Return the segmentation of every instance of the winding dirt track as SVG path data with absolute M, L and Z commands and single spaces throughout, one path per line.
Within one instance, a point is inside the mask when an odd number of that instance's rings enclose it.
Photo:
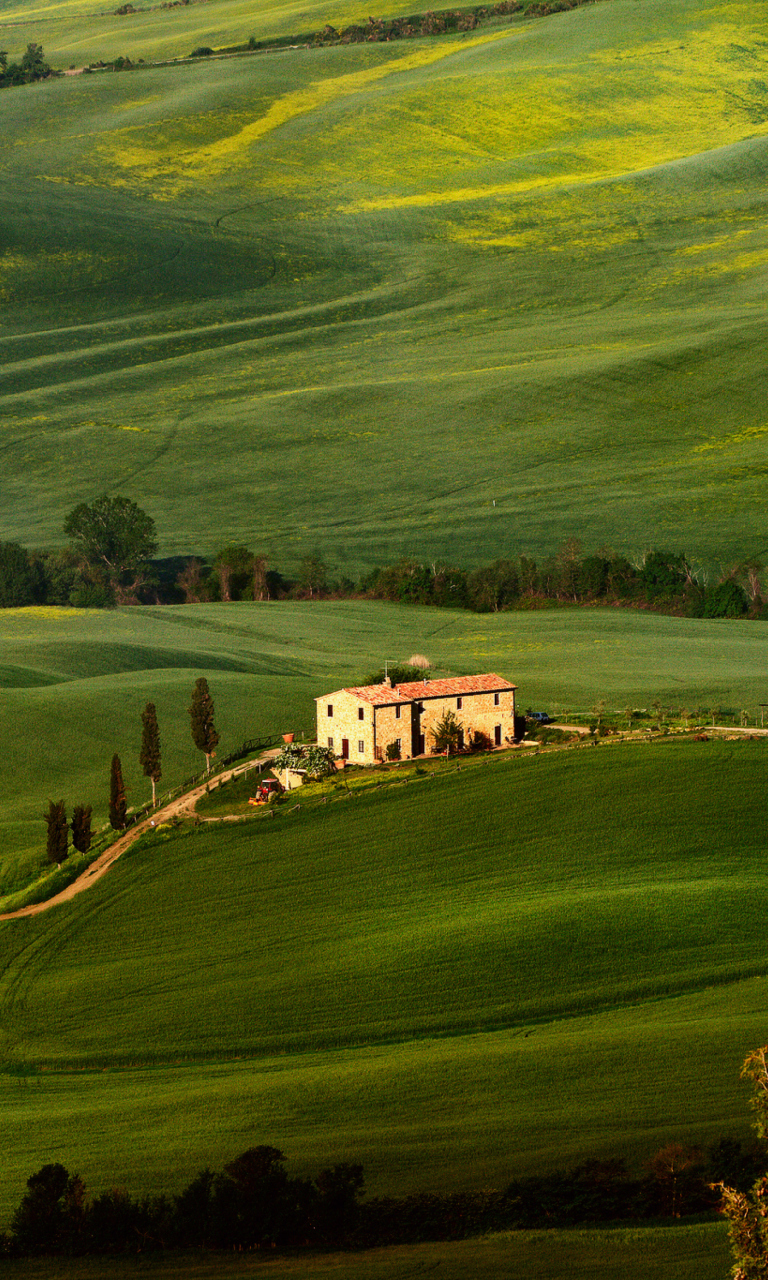
M 0 914 L 0 920 L 7 920 L 36 915 L 57 905 L 68 901 L 91 886 L 104 875 L 119 857 L 150 827 L 173 818 L 193 813 L 197 802 L 206 792 L 207 783 L 203 783 L 180 797 L 154 812 L 150 817 L 132 827 L 91 864 L 83 874 L 58 894 L 42 902 L 27 906 L 13 912 Z M 272 749 L 256 760 L 252 760 L 216 776 L 216 783 L 226 782 L 244 772 L 269 763 L 270 759 L 278 753 L 278 749 Z

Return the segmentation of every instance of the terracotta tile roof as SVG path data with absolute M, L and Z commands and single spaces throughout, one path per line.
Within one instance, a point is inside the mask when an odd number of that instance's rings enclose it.
M 352 695 L 365 702 L 376 705 L 391 705 L 408 701 L 409 697 L 400 693 L 399 690 L 384 684 L 367 686 L 346 688 L 342 692 Z
M 481 675 L 411 682 L 392 687 L 382 684 L 346 688 L 323 696 L 315 701 L 331 701 L 336 694 L 343 693 L 351 695 L 361 701 L 374 705 L 394 705 L 428 697 L 446 697 L 517 689 L 516 685 L 495 674 Z
M 492 692 L 515 689 L 518 687 L 509 681 L 495 674 L 481 674 L 483 675 L 438 679 L 405 683 L 397 686 L 397 692 L 408 701 L 428 697 L 462 696 L 475 693 Z

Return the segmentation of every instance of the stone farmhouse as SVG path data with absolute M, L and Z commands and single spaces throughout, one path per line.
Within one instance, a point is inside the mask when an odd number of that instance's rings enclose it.
M 385 759 L 388 745 L 398 743 L 402 760 L 429 752 L 431 745 L 430 732 L 447 711 L 451 711 L 462 726 L 462 736 L 468 738 L 471 732 L 483 731 L 495 747 L 511 741 L 514 735 L 515 692 L 518 687 L 494 673 L 474 676 L 416 681 L 393 686 L 390 680 L 380 684 L 342 689 L 317 698 L 317 744 L 332 748 L 338 757 L 351 763 L 370 764 Z

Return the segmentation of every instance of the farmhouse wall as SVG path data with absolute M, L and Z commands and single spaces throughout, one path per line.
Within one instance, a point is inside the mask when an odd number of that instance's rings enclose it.
M 386 759 L 387 746 L 399 739 L 402 759 L 412 758 L 412 708 L 410 702 L 400 703 L 399 708 L 395 706 L 378 706 L 374 708 L 376 719 L 376 746 L 379 750 L 380 758 Z M 401 713 L 398 718 L 398 708 Z
M 374 759 L 374 707 L 365 704 L 345 690 L 340 690 L 318 701 L 318 745 L 332 747 L 338 757 L 342 756 L 344 739 L 348 744 L 348 758 L 351 763 L 371 763 Z M 332 707 L 333 715 L 328 715 L 328 707 Z M 359 713 L 362 709 L 363 715 L 361 720 Z M 359 750 L 362 742 L 363 750 Z
M 430 732 L 449 710 L 463 728 L 465 740 L 469 739 L 470 732 L 484 732 L 493 744 L 502 745 L 514 736 L 515 690 L 508 691 L 476 693 L 461 696 L 461 706 L 456 706 L 459 699 L 455 696 L 428 698 L 422 700 L 423 711 L 420 717 L 421 731 L 425 739 L 425 748 L 427 752 L 431 751 L 432 743 Z M 498 696 L 498 704 L 494 701 Z

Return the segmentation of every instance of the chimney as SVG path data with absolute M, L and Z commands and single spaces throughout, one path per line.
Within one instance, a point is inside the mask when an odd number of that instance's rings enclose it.
M 392 688 L 392 681 L 390 675 L 386 675 L 382 683 L 385 687 Z

